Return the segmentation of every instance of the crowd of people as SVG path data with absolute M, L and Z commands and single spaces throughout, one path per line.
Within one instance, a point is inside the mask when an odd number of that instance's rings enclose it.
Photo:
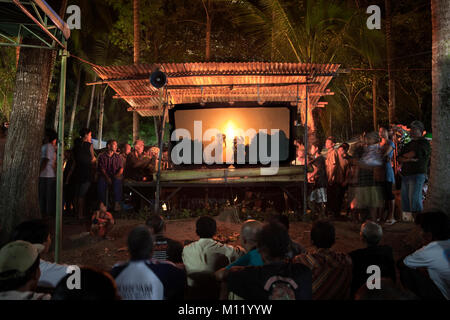
M 379 223 L 367 221 L 361 225 L 360 237 L 365 247 L 348 253 L 336 251 L 333 247 L 336 241 L 335 227 L 329 219 L 315 221 L 310 230 L 311 248 L 303 249 L 307 244 L 298 244 L 291 240 L 283 215 L 276 215 L 263 222 L 252 220 L 245 221 L 241 226 L 240 245 L 233 246 L 216 241 L 217 225 L 212 216 L 201 216 L 196 222 L 197 241 L 184 244 L 165 236 L 165 220 L 160 216 L 153 216 L 130 232 L 127 241 L 129 260 L 115 264 L 110 270 L 101 270 L 87 266 L 79 266 L 79 280 L 72 280 L 74 266 L 60 265 L 43 260 L 41 256 L 47 252 L 51 244 L 49 228 L 43 220 L 26 221 L 17 226 L 12 234 L 11 241 L 0 249 L 0 300 L 9 300 L 214 300 L 413 300 L 422 299 L 445 300 L 450 298 L 450 269 L 448 263 L 448 253 L 450 249 L 450 219 L 447 214 L 437 211 L 418 213 L 416 220 L 422 231 L 426 245 L 395 262 L 392 247 L 382 244 L 383 230 Z M 374 267 L 379 269 L 373 277 Z
M 63 174 L 64 178 L 64 205 L 67 212 L 73 211 L 80 220 L 87 218 L 87 212 L 100 211 L 100 206 L 97 201 L 101 202 L 104 206 L 112 211 L 119 211 L 126 206 L 123 201 L 123 179 L 126 178 L 139 181 L 151 181 L 156 167 L 159 148 L 155 147 L 145 147 L 143 140 L 137 140 L 132 149 L 129 144 L 125 143 L 119 146 L 116 140 L 108 140 L 105 148 L 96 152 L 92 143 L 92 131 L 86 128 L 81 130 L 79 138 L 75 139 L 73 149 L 65 152 L 65 161 Z M 55 212 L 57 134 L 52 130 L 47 130 L 45 141 L 41 149 L 41 156 L 39 182 L 39 189 L 40 209 L 43 216 L 53 216 Z M 91 187 L 96 184 L 96 188 Z
M 335 137 L 328 137 L 325 143 L 326 153 L 322 154 L 322 146 L 317 143 L 311 144 L 308 154 L 308 162 L 312 172 L 308 172 L 309 194 L 309 204 L 314 215 L 320 217 L 332 217 L 336 220 L 349 219 L 356 220 L 361 222 L 367 219 L 391 225 L 398 221 L 395 218 L 395 198 L 394 191 L 397 179 L 401 179 L 401 206 L 403 213 L 399 219 L 406 220 L 413 220 L 417 214 L 423 210 L 423 198 L 422 189 L 427 176 L 431 151 L 430 143 L 424 136 L 424 125 L 419 121 L 413 121 L 410 126 L 411 141 L 397 151 L 398 144 L 393 142 L 394 132 L 390 129 L 381 127 L 378 132 L 370 132 L 363 135 L 359 141 L 351 145 L 344 143 L 337 146 Z M 305 155 L 304 148 L 298 148 L 298 165 L 304 163 Z M 393 168 L 393 153 L 397 153 L 397 161 L 400 165 L 396 175 Z M 342 215 L 343 210 L 346 215 Z

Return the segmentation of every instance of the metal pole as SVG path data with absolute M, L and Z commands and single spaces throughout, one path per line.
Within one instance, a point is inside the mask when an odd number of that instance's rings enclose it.
M 305 95 L 305 115 L 304 136 L 304 156 L 305 160 L 304 165 L 304 180 L 303 201 L 303 215 L 305 216 L 307 212 L 307 187 L 308 157 L 307 159 L 308 151 L 308 102 L 309 104 L 308 97 L 308 84 L 306 84 L 305 89 L 306 90 Z
M 167 103 L 163 102 L 163 116 L 160 131 L 159 149 L 158 166 L 157 176 L 156 183 L 155 204 L 154 211 L 157 216 L 159 213 L 160 205 L 159 207 L 160 197 L 160 183 L 161 167 L 163 148 L 163 142 L 166 118 L 166 113 Z
M 57 160 L 57 169 L 56 202 L 56 212 L 55 235 L 55 261 L 57 264 L 60 260 L 60 255 L 62 239 L 62 235 L 61 231 L 62 227 L 63 197 L 63 166 L 64 144 L 64 130 L 65 108 L 66 75 L 68 51 L 65 49 L 60 50 L 61 60 L 60 90 L 59 93 L 59 109 L 60 107 L 59 116 L 58 137 Z M 66 42 L 63 38 L 63 45 L 66 46 Z

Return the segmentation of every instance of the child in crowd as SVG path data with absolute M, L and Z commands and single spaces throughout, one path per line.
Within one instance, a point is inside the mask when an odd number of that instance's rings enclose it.
M 92 223 L 91 228 L 91 234 L 94 236 L 98 236 L 112 241 L 112 238 L 106 236 L 112 230 L 114 223 L 114 219 L 111 213 L 107 212 L 106 206 L 100 201 L 98 208 L 99 210 L 95 211 L 91 219 Z

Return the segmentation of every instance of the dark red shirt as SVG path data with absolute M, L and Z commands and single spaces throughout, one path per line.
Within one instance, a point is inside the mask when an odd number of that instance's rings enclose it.
M 114 152 L 110 158 L 110 155 L 109 157 L 107 152 L 103 152 L 105 153 L 100 154 L 98 158 L 98 171 L 102 173 L 102 169 L 104 169 L 107 175 L 111 178 L 113 178 L 118 173 L 121 168 L 123 168 L 123 164 L 122 159 L 121 159 L 119 154 L 115 153 Z

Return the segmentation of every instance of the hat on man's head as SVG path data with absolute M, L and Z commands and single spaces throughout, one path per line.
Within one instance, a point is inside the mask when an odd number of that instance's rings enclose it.
M 38 246 L 22 240 L 16 240 L 18 241 L 11 242 L 4 246 L 0 251 L 0 280 L 5 280 L 15 278 L 20 278 L 25 276 L 27 271 L 30 269 L 39 257 L 39 250 Z
M 423 132 L 425 129 L 424 124 L 420 121 L 416 120 L 412 122 L 409 127 L 412 129 L 413 128 L 415 128 L 421 130 Z

